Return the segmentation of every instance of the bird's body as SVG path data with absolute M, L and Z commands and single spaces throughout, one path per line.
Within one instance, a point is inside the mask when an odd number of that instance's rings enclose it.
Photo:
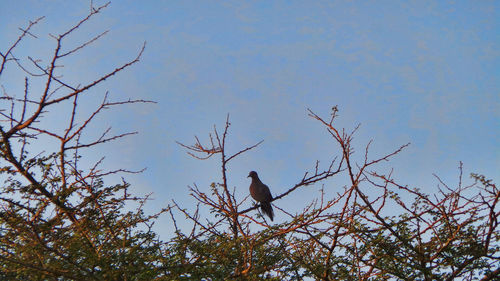
M 250 194 L 254 200 L 258 201 L 261 205 L 261 209 L 263 213 L 267 215 L 273 221 L 274 214 L 271 203 L 272 199 L 272 195 L 268 186 L 262 183 L 255 171 L 251 171 L 248 176 L 252 178 L 252 181 L 249 188 Z

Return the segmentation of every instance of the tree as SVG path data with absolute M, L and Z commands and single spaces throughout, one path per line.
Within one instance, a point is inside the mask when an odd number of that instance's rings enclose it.
M 408 143 L 383 156 L 372 158 L 369 154 L 370 141 L 366 146 L 360 162 L 355 162 L 355 150 L 352 145 L 353 137 L 359 126 L 349 133 L 333 126 L 339 110 L 334 106 L 329 120 L 324 119 L 309 110 L 309 116 L 323 124 L 339 149 L 339 153 L 322 172 L 318 164 L 285 192 L 274 197 L 273 201 L 277 202 L 298 189 L 334 176 L 337 182 L 347 182 L 344 186 L 327 186 L 339 190 L 334 197 L 327 197 L 325 189 L 299 212 L 291 213 L 279 208 L 281 212 L 288 216 L 288 220 L 280 224 L 270 225 L 263 216 L 257 218 L 248 213 L 256 210 L 258 206 L 241 210 L 242 203 L 247 199 L 237 198 L 228 185 L 228 164 L 238 156 L 256 147 L 259 143 L 229 155 L 226 149 L 230 124 L 228 116 L 223 133 L 216 129 L 209 135 L 210 145 L 203 145 L 197 137 L 194 145 L 182 145 L 190 155 L 202 160 L 219 154 L 221 163 L 221 182 L 211 184 L 209 195 L 196 185 L 190 188 L 191 193 L 201 206 L 208 207 L 215 216 L 208 217 L 198 208 L 191 214 L 176 204 L 177 209 L 193 221 L 193 228 L 187 233 L 177 229 L 178 241 L 182 241 L 183 247 L 174 244 L 173 251 L 180 257 L 179 262 L 182 266 L 172 273 L 179 279 L 195 280 L 202 278 L 213 280 L 230 277 L 245 280 L 304 280 L 309 277 L 315 280 L 456 280 L 492 280 L 500 274 L 499 257 L 498 204 L 500 191 L 491 181 L 480 175 L 472 174 L 474 182 L 468 185 L 462 183 L 462 162 L 459 168 L 459 185 L 452 188 L 436 176 L 439 183 L 437 194 L 426 194 L 418 189 L 397 183 L 391 176 L 393 172 L 383 173 L 377 166 L 382 162 L 388 161 L 406 148 Z
M 82 153 L 104 143 L 118 140 L 135 132 L 112 135 L 110 127 L 95 139 L 89 139 L 84 133 L 97 116 L 105 109 L 131 104 L 151 102 L 144 100 L 134 100 L 110 101 L 108 92 L 104 93 L 102 103 L 88 117 L 78 113 L 80 101 L 98 85 L 139 61 L 145 46 L 140 49 L 136 57 L 88 83 L 75 86 L 64 80 L 62 65 L 68 57 L 74 56 L 106 34 L 106 31 L 71 49 L 65 48 L 68 37 L 107 7 L 109 3 L 99 7 L 92 7 L 88 15 L 61 34 L 53 37 L 55 44 L 53 55 L 47 60 L 29 57 L 25 59 L 14 55 L 16 48 L 30 36 L 36 38 L 31 31 L 43 18 L 31 22 L 22 31 L 17 40 L 1 53 L 0 75 L 4 75 L 10 67 L 17 67 L 25 73 L 24 93 L 10 95 L 5 89 L 2 97 L 0 127 L 0 170 L 3 180 L 0 201 L 0 275 L 2 280 L 150 280 L 157 275 L 157 257 L 161 247 L 151 226 L 158 214 L 146 216 L 141 209 L 148 198 L 131 196 L 129 190 L 129 184 L 125 181 L 110 185 L 105 183 L 106 176 L 133 172 L 125 169 L 109 170 L 101 168 L 103 158 L 87 169 L 82 162 Z M 61 114 L 60 108 L 69 108 L 65 127 L 58 128 L 43 121 L 51 114 Z M 32 92 L 30 84 L 35 80 L 46 85 L 39 91 Z M 138 204 L 137 211 L 124 211 L 125 204 Z M 39 152 L 33 146 L 38 143 L 44 145 L 47 150 Z
M 127 181 L 109 183 L 112 176 L 136 172 L 125 169 L 112 170 L 104 168 L 103 158 L 86 168 L 85 155 L 92 155 L 92 148 L 111 141 L 117 141 L 136 132 L 112 134 L 110 127 L 95 139 L 89 139 L 85 133 L 103 110 L 119 106 L 152 102 L 138 99 L 111 101 L 108 92 L 102 94 L 103 102 L 85 117 L 79 105 L 100 84 L 138 62 L 144 50 L 143 45 L 137 56 L 90 82 L 74 85 L 64 79 L 62 65 L 68 57 L 76 55 L 106 34 L 106 31 L 71 49 L 65 47 L 69 36 L 106 8 L 107 4 L 99 7 L 92 6 L 88 15 L 61 34 L 53 37 L 55 44 L 53 55 L 47 60 L 29 57 L 24 59 L 14 54 L 17 47 L 33 35 L 33 29 L 43 18 L 31 22 L 22 31 L 17 40 L 0 53 L 0 78 L 13 67 L 24 72 L 24 92 L 12 94 L 4 90 L 0 106 L 0 173 L 3 183 L 0 196 L 0 279 L 5 280 L 298 280 L 494 280 L 500 273 L 500 234 L 498 230 L 500 189 L 483 175 L 471 174 L 473 182 L 464 184 L 462 162 L 459 166 L 458 186 L 448 185 L 437 176 L 438 191 L 430 194 L 397 182 L 393 177 L 393 171 L 384 171 L 380 164 L 389 161 L 403 151 L 408 143 L 382 156 L 371 157 L 369 141 L 361 153 L 357 153 L 352 141 L 359 126 L 350 131 L 337 128 L 338 108 L 333 106 L 330 118 L 323 118 L 309 110 L 309 116 L 324 126 L 338 152 L 326 166 L 318 162 L 283 193 L 273 196 L 275 211 L 285 218 L 281 223 L 270 224 L 259 212 L 259 204 L 247 209 L 248 197 L 239 198 L 230 185 L 230 164 L 260 145 L 261 141 L 235 152 L 228 151 L 230 121 L 228 116 L 222 130 L 215 128 L 205 145 L 197 137 L 192 145 L 179 143 L 192 156 L 201 160 L 219 156 L 221 169 L 220 178 L 207 187 L 190 186 L 189 190 L 197 204 L 193 211 L 174 202 L 156 214 L 147 215 L 142 211 L 148 197 L 132 196 Z M 324 184 L 314 199 L 293 211 L 279 209 L 279 202 L 298 190 L 319 183 Z M 175 234 L 161 242 L 151 227 L 160 214 L 169 214 Z M 48 116 L 65 112 L 62 108 L 68 111 L 66 125 L 61 127 L 45 122 Z M 42 81 L 44 87 L 38 92 L 29 88 L 33 81 Z M 192 223 L 192 227 L 187 229 L 177 224 L 183 218 Z M 132 203 L 137 206 L 136 211 L 127 211 Z M 326 179 L 335 179 L 335 184 L 328 183 Z

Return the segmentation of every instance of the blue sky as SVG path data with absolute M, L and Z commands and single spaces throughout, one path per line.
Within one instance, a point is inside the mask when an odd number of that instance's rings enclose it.
M 152 99 L 158 104 L 123 108 L 106 113 L 92 129 L 97 134 L 102 127 L 110 124 L 115 131 L 138 130 L 141 135 L 92 151 L 89 158 L 106 153 L 108 167 L 148 168 L 143 174 L 127 177 L 138 193 L 155 193 L 148 210 L 156 210 L 175 199 L 187 207 L 194 206 L 186 186 L 194 183 L 206 189 L 211 182 L 219 180 L 220 170 L 218 159 L 200 161 L 190 158 L 174 141 L 192 143 L 194 134 L 205 140 L 215 123 L 221 130 L 228 112 L 231 120 L 229 150 L 233 152 L 265 139 L 261 146 L 237 159 L 229 168 L 229 185 L 237 188 L 240 199 L 248 193 L 248 171 L 256 169 L 275 195 L 283 192 L 299 180 L 307 169 L 312 169 L 317 158 L 325 164 L 338 153 L 338 147 L 319 124 L 307 116 L 307 108 L 327 117 L 332 106 L 339 105 L 338 126 L 350 129 L 362 123 L 354 143 L 360 153 L 369 140 L 373 138 L 372 155 L 387 153 L 408 142 L 412 143 L 409 148 L 381 169 L 395 168 L 395 177 L 405 183 L 432 192 L 437 184 L 431 173 L 436 173 L 452 185 L 457 183 L 459 161 L 463 161 L 466 175 L 471 172 L 482 173 L 498 182 L 500 167 L 498 140 L 500 136 L 500 3 L 496 1 L 169 1 L 116 1 L 68 40 L 68 46 L 73 46 L 105 30 L 111 30 L 108 35 L 76 57 L 65 62 L 65 78 L 76 83 L 89 81 L 135 56 L 144 40 L 148 45 L 141 62 L 108 82 L 82 102 L 89 111 L 107 88 L 114 98 Z M 89 1 L 5 1 L 0 12 L 0 46 L 2 50 L 20 34 L 17 28 L 40 16 L 47 16 L 34 31 L 40 39 L 26 41 L 15 55 L 29 55 L 47 59 L 55 45 L 47 33 L 60 33 L 87 13 Z M 18 72 L 1 77 L 0 81 L 11 94 L 22 91 L 23 76 Z M 293 209 L 313 194 L 306 189 L 275 204 Z M 340 184 L 333 178 L 324 185 L 334 189 Z

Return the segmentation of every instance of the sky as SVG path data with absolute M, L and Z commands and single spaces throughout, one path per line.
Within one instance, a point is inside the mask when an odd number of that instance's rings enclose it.
M 380 171 L 394 170 L 394 177 L 404 184 L 421 188 L 428 192 L 436 191 L 435 173 L 452 186 L 458 184 L 458 162 L 464 162 L 464 174 L 479 173 L 498 182 L 500 173 L 500 153 L 498 142 L 500 135 L 500 2 L 496 1 L 114 1 L 102 12 L 68 38 L 67 46 L 75 46 L 108 29 L 109 34 L 76 56 L 64 61 L 64 78 L 75 84 L 89 82 L 136 56 L 144 41 L 147 47 L 139 63 L 109 80 L 82 100 L 82 111 L 91 111 L 107 89 L 113 99 L 149 99 L 158 103 L 118 108 L 106 112 L 89 130 L 90 136 L 99 134 L 105 126 L 112 126 L 114 132 L 139 131 L 138 135 L 87 152 L 90 159 L 106 155 L 105 168 L 147 169 L 142 174 L 125 176 L 137 194 L 153 194 L 146 211 L 155 212 L 175 200 L 187 208 L 195 208 L 187 187 L 195 183 L 206 192 L 211 182 L 220 181 L 220 162 L 218 157 L 203 161 L 190 158 L 176 142 L 192 144 L 195 135 L 205 142 L 215 126 L 222 131 L 228 113 L 231 125 L 227 139 L 229 154 L 264 140 L 260 146 L 235 159 L 229 166 L 229 186 L 236 189 L 238 198 L 248 195 L 248 172 L 255 169 L 274 195 L 282 193 L 301 179 L 305 171 L 313 169 L 317 159 L 323 167 L 340 152 L 338 146 L 319 123 L 307 116 L 307 108 L 327 119 L 334 105 L 340 109 L 335 126 L 349 130 L 361 124 L 353 142 L 357 153 L 362 153 L 366 144 L 373 139 L 370 152 L 373 157 L 388 154 L 409 141 L 411 146 L 389 162 L 381 164 Z M 55 42 L 48 34 L 59 34 L 88 14 L 90 1 L 19 1 L 3 1 L 0 13 L 0 49 L 4 49 L 20 35 L 18 28 L 41 16 L 46 18 L 32 31 L 39 38 L 26 40 L 15 52 L 18 57 L 32 56 L 46 62 L 54 50 Z M 319 186 L 302 189 L 274 204 L 297 211 L 316 196 Z M 24 74 L 14 71 L 0 77 L 0 82 L 9 94 L 22 95 Z M 324 182 L 325 189 L 340 190 L 343 180 L 334 178 Z M 158 232 L 168 234 L 171 228 L 167 218 L 159 218 Z M 60 126 L 64 119 L 62 110 L 55 116 L 47 117 L 51 125 Z M 31 89 L 35 95 L 43 86 L 33 82 Z M 278 213 L 277 221 L 286 219 Z M 93 1 L 96 6 L 105 2 Z

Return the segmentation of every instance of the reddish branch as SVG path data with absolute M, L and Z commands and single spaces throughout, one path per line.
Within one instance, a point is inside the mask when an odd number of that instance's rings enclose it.
M 78 168 L 80 149 L 92 147 L 127 136 L 135 134 L 137 132 L 127 132 L 119 134 L 110 134 L 111 128 L 106 129 L 98 138 L 82 142 L 83 133 L 98 114 L 107 108 L 139 103 L 152 103 L 143 99 L 134 100 L 108 101 L 108 91 L 104 95 L 102 103 L 88 116 L 82 118 L 79 114 L 79 102 L 86 92 L 139 61 L 145 48 L 145 42 L 134 58 L 122 64 L 83 86 L 73 86 L 55 73 L 62 58 L 78 55 L 81 50 L 90 46 L 105 35 L 107 31 L 103 32 L 68 51 L 62 51 L 69 35 L 77 32 L 81 26 L 109 5 L 109 2 L 99 7 L 92 7 L 88 15 L 63 33 L 56 36 L 51 35 L 55 40 L 55 47 L 47 67 L 41 65 L 42 60 L 29 57 L 28 60 L 40 73 L 31 72 L 13 53 L 27 35 L 37 38 L 30 31 L 43 17 L 29 23 L 28 27 L 23 29 L 16 41 L 4 52 L 0 52 L 0 74 L 1 76 L 13 60 L 26 74 L 23 97 L 9 96 L 5 93 L 3 99 L 11 102 L 9 110 L 0 110 L 0 157 L 10 165 L 1 170 L 21 177 L 29 183 L 29 189 L 12 191 L 22 195 L 18 201 L 1 197 L 1 201 L 9 206 L 16 206 L 27 211 L 35 232 L 35 221 L 52 222 L 63 221 L 65 216 L 69 222 L 98 255 L 100 251 L 98 237 L 91 233 L 83 226 L 87 219 L 81 212 L 91 203 L 100 213 L 102 221 L 107 223 L 108 219 L 104 211 L 110 203 L 102 203 L 100 197 L 109 196 L 113 189 L 96 189 L 95 185 L 105 176 L 124 172 L 135 173 L 132 171 L 121 169 L 110 171 L 102 171 L 98 169 L 100 161 L 86 173 Z M 62 133 L 54 127 L 48 127 L 41 122 L 45 114 L 54 110 L 56 105 L 67 105 L 72 109 L 67 118 L 68 122 Z M 32 156 L 27 151 L 31 141 L 43 138 L 54 140 L 59 143 L 59 149 L 46 157 L 45 152 Z M 116 232 L 125 231 L 131 226 L 124 222 L 120 229 L 105 223 L 106 239 L 116 238 Z M 45 87 L 39 93 L 30 93 L 29 79 L 43 79 Z M 113 195 L 117 201 L 133 200 L 142 202 L 139 211 L 147 198 L 131 197 L 125 190 L 123 196 Z M 19 261 L 2 256 L 2 258 L 14 263 L 21 263 L 28 267 L 36 267 L 25 261 Z M 43 239 L 35 237 L 40 244 L 47 249 L 51 249 Z M 66 276 L 62 272 L 53 273 L 45 269 L 35 268 L 57 276 Z M 40 163 L 46 167 L 54 164 L 57 169 L 44 170 Z M 142 222 L 146 223 L 157 215 L 145 217 Z M 41 202 L 36 208 L 31 207 L 32 202 Z M 50 214 L 46 214 L 46 210 L 55 210 Z M 51 159 L 52 163 L 45 163 L 46 159 Z M 80 201 L 74 199 L 79 197 Z M 20 112 L 15 111 L 20 108 Z M 66 275 L 71 279 L 71 275 Z
M 226 147 L 229 119 L 221 136 L 216 129 L 209 135 L 210 143 L 204 146 L 196 136 L 194 145 L 179 144 L 188 150 L 188 154 L 198 159 L 207 159 L 216 154 L 221 154 L 222 170 L 222 183 L 213 185 L 211 196 L 196 186 L 190 188 L 193 196 L 201 205 L 207 206 L 232 222 L 231 229 L 234 238 L 241 234 L 244 238 L 241 250 L 242 258 L 234 276 L 242 276 L 252 271 L 255 262 L 251 259 L 256 247 L 265 243 L 272 243 L 273 239 L 287 237 L 279 242 L 289 260 L 296 265 L 307 269 L 319 280 L 333 280 L 339 257 L 351 257 L 346 262 L 358 280 L 367 280 L 374 277 L 392 276 L 405 280 L 404 267 L 427 280 L 442 280 L 443 275 L 447 281 L 470 273 L 467 268 L 480 259 L 498 261 L 500 257 L 489 252 L 494 235 L 498 233 L 498 204 L 500 193 L 496 186 L 481 178 L 484 184 L 483 189 L 475 184 L 462 187 L 462 164 L 459 168 L 460 175 L 458 188 L 452 188 L 437 178 L 443 188 L 433 197 L 419 190 L 397 183 L 392 177 L 394 169 L 387 173 L 378 171 L 377 166 L 402 152 L 409 144 L 402 145 L 394 151 L 376 158 L 369 157 L 370 140 L 364 150 L 364 158 L 361 163 L 355 163 L 353 156 L 355 152 L 352 146 L 353 137 L 359 126 L 352 131 L 338 130 L 333 124 L 339 110 L 335 106 L 329 120 L 324 119 L 309 110 L 309 115 L 323 124 L 340 149 L 341 159 L 337 162 L 335 157 L 326 170 L 320 171 L 318 161 L 312 173 L 306 172 L 300 181 L 278 196 L 274 197 L 273 201 L 286 199 L 288 195 L 304 186 L 319 183 L 330 177 L 345 175 L 348 184 L 331 198 L 325 198 L 325 190 L 321 189 L 321 195 L 304 206 L 302 211 L 294 214 L 274 206 L 291 220 L 272 227 L 266 222 L 246 214 L 259 206 L 238 210 L 247 197 L 239 200 L 228 189 L 227 166 L 228 162 L 258 146 L 262 141 L 239 151 L 228 157 Z M 457 244 L 475 238 L 479 242 L 481 251 L 464 258 L 457 266 L 447 267 L 448 251 Z M 222 219 L 215 223 L 203 222 L 197 210 L 196 216 L 189 215 L 189 211 L 181 210 L 205 233 L 209 232 L 220 237 L 226 236 Z M 468 238 L 464 230 L 479 223 L 483 222 L 479 236 Z M 266 228 L 270 233 L 264 238 L 259 236 L 264 232 L 251 232 L 248 227 L 252 224 Z M 495 269 L 493 273 L 486 274 L 482 280 L 491 280 L 499 270 Z M 402 200 L 398 193 L 411 197 Z M 469 195 L 479 188 L 479 193 L 475 196 Z M 411 204 L 405 203 L 406 199 L 416 200 Z M 405 227 L 410 233 L 404 232 Z

